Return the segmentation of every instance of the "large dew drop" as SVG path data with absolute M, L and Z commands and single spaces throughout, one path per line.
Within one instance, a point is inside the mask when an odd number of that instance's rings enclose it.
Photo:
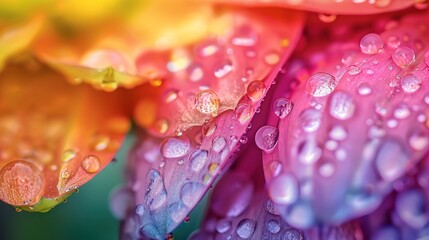
M 195 100 L 195 108 L 200 112 L 204 114 L 210 114 L 217 115 L 220 103 L 219 99 L 215 92 L 211 90 L 202 90 L 196 95 Z
M 209 151 L 197 149 L 199 150 L 196 150 L 191 154 L 189 158 L 189 162 L 190 166 L 193 171 L 198 172 L 202 170 L 206 163 L 208 158 L 208 152 Z
M 147 188 L 146 187 L 145 199 L 145 203 L 147 207 L 151 210 L 155 210 L 160 208 L 163 206 L 167 199 L 167 193 L 164 185 L 163 178 L 160 173 L 160 172 L 154 169 L 152 169 L 148 171 L 148 172 L 145 179 Z
M 268 151 L 274 148 L 277 142 L 279 133 L 278 129 L 276 127 L 268 126 L 263 126 L 256 132 L 255 137 L 255 142 L 258 147 L 262 150 L 264 151 Z
M 405 93 L 413 93 L 419 90 L 421 86 L 421 82 L 419 78 L 418 79 L 415 75 L 409 74 L 403 77 L 401 81 L 401 86 Z
M 166 158 L 176 158 L 184 156 L 189 150 L 190 148 L 190 144 L 189 139 L 183 138 L 171 138 L 164 140 L 164 141 L 161 145 L 161 151 L 162 155 Z
M 337 92 L 332 95 L 332 97 L 330 103 L 330 114 L 334 117 L 340 120 L 345 120 L 349 119 L 353 116 L 355 109 L 355 104 L 353 99 L 351 96 L 344 92 Z
M 237 227 L 236 232 L 238 236 L 244 239 L 248 239 L 251 238 L 256 228 L 256 224 L 253 220 L 249 219 L 244 219 L 239 222 Z
M 392 59 L 397 66 L 401 67 L 405 67 L 411 64 L 415 59 L 415 55 L 414 51 L 411 48 L 407 47 L 403 47 L 401 46 L 397 48 L 392 55 Z
M 361 39 L 360 44 L 361 51 L 366 54 L 375 54 L 379 52 L 382 47 L 383 47 L 384 43 L 382 39 L 379 35 L 374 33 L 371 33 L 366 35 Z
M 322 97 L 332 93 L 338 83 L 335 78 L 335 77 L 327 73 L 320 72 L 322 73 L 317 73 L 311 76 L 308 80 L 306 86 L 306 90 L 309 95 L 316 97 Z
M 292 110 L 293 108 L 293 103 L 289 99 L 283 98 L 279 98 L 275 100 L 273 104 L 273 110 L 275 115 L 281 119 L 285 118 Z
M 391 181 L 395 180 L 401 176 L 406 171 L 406 167 L 410 160 L 410 156 L 405 150 L 402 144 L 398 140 L 392 139 L 386 139 L 381 145 L 378 150 L 375 160 L 376 167 L 381 177 L 386 181 Z
M 295 202 L 298 198 L 298 182 L 296 178 L 290 173 L 282 173 L 276 177 L 271 180 L 268 186 L 268 191 L 271 198 L 275 203 L 282 204 L 291 204 Z

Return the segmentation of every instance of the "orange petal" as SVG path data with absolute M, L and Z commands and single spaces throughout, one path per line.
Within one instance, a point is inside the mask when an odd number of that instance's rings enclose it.
M 9 204 L 17 206 L 28 206 L 36 204 L 43 197 L 50 199 L 63 195 L 81 186 L 93 177 L 111 161 L 129 127 L 129 123 L 126 117 L 125 109 L 121 107 L 120 92 L 113 94 L 100 93 L 91 89 L 87 86 L 72 86 L 65 82 L 60 76 L 44 66 L 34 63 L 28 66 L 16 65 L 8 66 L 0 76 L 0 148 L 0 199 Z
M 407 8 L 414 5 L 419 8 L 424 7 L 424 0 L 375 0 L 371 1 L 361 0 L 292 0 L 269 0 L 271 1 L 263 0 L 206 0 L 206 1 L 231 4 L 232 3 L 254 6 L 256 5 L 261 6 L 274 6 L 290 8 L 324 13 L 327 14 L 353 14 L 358 15 L 373 14 L 385 12 L 396 11 Z

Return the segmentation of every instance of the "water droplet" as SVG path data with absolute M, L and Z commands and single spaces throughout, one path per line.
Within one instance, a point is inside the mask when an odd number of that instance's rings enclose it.
M 169 124 L 168 120 L 167 120 L 163 118 L 159 119 L 157 119 L 154 124 L 153 129 L 158 132 L 162 134 L 166 133 L 167 132 L 169 128 Z
M 203 168 L 207 161 L 208 153 L 208 151 L 204 150 L 197 149 L 191 154 L 189 158 L 189 162 L 190 166 L 193 171 L 198 172 Z
M 363 96 L 367 96 L 367 95 L 371 94 L 372 90 L 369 84 L 367 83 L 360 83 L 358 87 L 358 93 Z
M 318 16 L 320 21 L 327 23 L 331 23 L 335 21 L 337 16 L 338 15 L 332 14 L 319 13 L 319 15 Z
M 389 6 L 391 4 L 392 0 L 375 0 L 374 4 L 376 5 L 374 6 L 381 8 L 385 8 Z
M 264 58 L 266 64 L 267 63 L 269 65 L 274 65 L 278 63 L 279 63 L 280 59 L 280 55 L 276 52 L 273 52 L 266 54 Z
M 335 165 L 331 163 L 324 163 L 320 165 L 319 170 L 319 174 L 324 177 L 330 177 L 334 174 L 335 170 Z
M 347 132 L 345 128 L 343 126 L 339 125 L 334 125 L 336 126 L 332 127 L 331 131 L 329 132 L 329 136 L 333 139 L 339 141 L 340 141 L 344 140 L 347 136 Z
M 251 118 L 253 114 L 252 108 L 251 105 L 250 105 L 246 103 L 242 103 L 240 102 L 235 109 L 235 118 L 242 124 L 243 124 L 249 121 Z
M 111 68 L 122 72 L 129 71 L 132 65 L 130 63 L 122 54 L 113 50 L 101 49 L 97 49 L 99 50 L 94 50 L 89 52 L 83 57 L 81 61 L 82 65 L 92 68 L 101 69 Z
M 82 161 L 81 165 L 85 171 L 89 173 L 93 173 L 97 172 L 100 168 L 100 161 L 98 157 L 93 155 L 88 155 L 90 156 L 86 156 Z
M 298 228 L 308 228 L 313 225 L 314 221 L 314 212 L 308 202 L 304 202 L 300 201 L 291 206 L 291 207 L 288 212 L 285 220 L 291 225 Z
M 172 59 L 167 63 L 167 69 L 171 72 L 173 73 L 181 71 L 187 68 L 191 63 L 191 59 L 185 53 L 179 52 L 177 53 L 173 53 Z
M 384 43 L 382 39 L 379 35 L 374 33 L 371 33 L 366 35 L 361 39 L 360 44 L 361 51 L 366 54 L 375 54 L 379 52 L 382 47 L 383 47 Z
M 227 219 L 221 219 L 221 221 L 220 219 L 216 225 L 216 230 L 220 233 L 224 233 L 228 231 L 229 230 L 230 230 L 232 224 L 230 223 L 232 222 Z
M 387 40 L 387 42 L 388 46 L 392 48 L 396 48 L 399 47 L 399 46 L 401 43 L 400 39 L 396 36 L 390 36 Z
M 396 107 L 393 113 L 394 116 L 398 119 L 404 119 L 408 118 L 411 114 L 411 111 L 408 106 L 404 104 L 400 104 L 400 105 Z
M 424 195 L 421 190 L 417 189 L 408 189 L 399 193 L 396 199 L 395 206 L 396 211 L 401 219 L 410 226 L 416 229 L 420 229 L 424 227 L 428 223 L 429 219 L 428 214 L 428 210 L 426 204 L 426 199 Z
M 160 208 L 163 206 L 167 199 L 167 193 L 164 185 L 163 178 L 160 173 L 160 172 L 154 169 L 150 169 L 152 170 L 149 170 L 146 176 L 145 180 L 147 188 L 145 194 L 145 203 L 147 207 L 151 210 L 155 210 Z
M 348 94 L 344 92 L 337 92 L 332 95 L 330 103 L 330 114 L 334 117 L 340 120 L 345 120 L 349 119 L 353 116 L 355 109 L 355 104 L 353 98 Z
M 272 219 L 267 222 L 266 227 L 269 232 L 273 234 L 275 234 L 279 232 L 281 228 L 280 223 L 276 220 Z
M 227 143 L 224 137 L 218 136 L 217 137 L 213 139 L 212 146 L 213 151 L 218 152 L 218 153 L 223 150 L 226 146 Z
M 269 199 L 265 202 L 264 207 L 264 209 L 269 213 L 274 215 L 278 215 L 281 214 L 277 210 L 275 205 L 271 199 Z
M 305 131 L 308 132 L 312 132 L 316 131 L 319 127 L 321 122 L 321 112 L 313 108 L 308 108 L 304 110 L 303 110 L 300 115 L 299 117 L 300 123 L 301 128 Z
M 270 162 L 269 167 L 271 171 L 273 177 L 274 177 L 280 174 L 281 171 L 283 167 L 281 162 L 274 160 Z
M 207 137 L 212 135 L 215 131 L 217 127 L 218 126 L 214 123 L 212 122 L 208 122 L 202 126 L 202 134 L 203 132 L 204 136 L 208 136 Z
M 275 100 L 273 104 L 273 108 L 274 114 L 280 118 L 281 119 L 285 118 L 291 111 L 293 108 L 293 104 L 289 99 L 283 98 L 279 98 Z
M 248 141 L 248 139 L 246 135 L 242 135 L 239 140 L 240 143 L 242 144 L 246 144 Z
M 413 93 L 420 89 L 421 85 L 421 83 L 420 79 L 415 76 L 416 75 L 408 74 L 403 77 L 401 81 L 401 86 L 404 91 L 408 93 Z
M 178 95 L 179 92 L 176 90 L 170 90 L 172 89 L 165 91 L 164 98 L 166 103 L 170 103 L 177 99 Z
M 76 157 L 76 153 L 75 151 L 71 149 L 68 149 L 64 151 L 62 157 L 62 161 L 64 162 L 68 162 L 75 158 Z
M 403 146 L 398 140 L 392 139 L 387 139 L 381 143 L 381 145 L 378 150 L 375 160 L 376 167 L 381 177 L 386 181 L 391 181 L 395 180 L 401 176 L 406 170 L 407 165 L 410 159 L 409 155 L 406 151 Z
M 236 30 L 232 38 L 232 44 L 237 46 L 248 47 L 253 46 L 257 43 L 258 37 L 256 33 L 252 28 L 251 26 L 245 25 L 246 26 L 242 26 Z
M 204 191 L 204 187 L 201 183 L 193 182 L 188 182 L 183 185 L 183 186 L 180 192 L 180 197 L 183 202 L 187 207 L 192 208 L 198 203 L 200 197 L 203 195 Z
M 411 48 L 407 47 L 401 46 L 397 48 L 392 55 L 392 59 L 397 66 L 401 67 L 405 67 L 411 64 L 415 59 L 415 55 L 414 51 Z
M 353 75 L 352 76 L 359 74 L 361 71 L 362 70 L 358 67 L 354 65 L 350 65 L 348 71 L 349 75 Z
M 298 182 L 296 178 L 290 173 L 282 173 L 276 177 L 271 180 L 268 185 L 268 192 L 271 198 L 275 203 L 280 204 L 291 204 L 295 202 L 298 198 Z
M 218 97 L 214 91 L 210 90 L 202 90 L 196 95 L 195 100 L 195 108 L 200 112 L 204 114 L 208 114 L 217 115 L 218 110 L 220 105 L 220 102 Z
M 247 239 L 251 238 L 256 228 L 256 223 L 252 220 L 247 218 L 240 221 L 237 226 L 236 232 L 238 236 L 242 238 Z
M 315 97 L 322 97 L 327 95 L 331 93 L 335 88 L 338 83 L 335 78 L 331 75 L 327 73 L 316 73 L 309 78 L 306 85 L 306 89 L 307 93 Z
M 218 78 L 222 78 L 224 77 L 231 72 L 232 72 L 233 68 L 232 62 L 228 60 L 227 61 L 221 62 L 217 68 L 216 68 L 214 72 L 214 76 Z
M 24 205 L 33 205 L 37 203 L 40 199 L 43 192 L 44 179 L 42 174 L 37 166 L 32 163 L 26 161 L 18 160 L 19 161 L 14 161 L 7 164 L 0 170 L 0 197 L 3 201 L 7 203 L 15 206 Z
M 247 90 L 247 96 L 254 101 L 256 101 L 260 100 L 264 96 L 265 88 L 265 84 L 261 81 L 253 81 L 248 85 Z
M 207 57 L 211 56 L 215 54 L 219 51 L 219 46 L 216 40 L 210 40 L 206 42 L 205 42 L 201 45 L 197 46 L 195 50 L 198 54 L 199 55 L 203 57 Z
M 311 164 L 315 162 L 321 157 L 322 153 L 322 151 L 318 145 L 313 141 L 308 140 L 303 142 L 298 146 L 298 160 L 303 163 L 306 164 Z
M 190 143 L 189 139 L 185 138 L 169 138 L 165 140 L 164 140 L 162 144 L 161 145 L 161 151 L 162 155 L 166 158 L 176 158 L 184 156 L 189 150 L 190 148 Z
M 62 179 L 66 179 L 70 177 L 70 172 L 66 169 L 64 169 L 61 173 L 61 177 Z
M 289 228 L 284 232 L 283 239 L 281 240 L 303 240 L 303 236 L 301 232 L 298 230 L 294 228 Z
M 423 132 L 414 132 L 410 137 L 408 142 L 411 147 L 412 148 L 417 151 L 421 151 L 425 149 L 429 144 L 429 139 L 428 135 Z
M 255 135 L 255 142 L 258 147 L 262 150 L 265 151 L 269 151 L 273 149 L 277 143 L 279 132 L 279 131 L 276 127 L 268 126 L 264 126 L 260 128 L 259 128 Z
M 106 150 L 109 145 L 110 141 L 110 138 L 108 136 L 104 135 L 96 135 L 93 142 L 93 149 L 96 151 L 101 151 Z

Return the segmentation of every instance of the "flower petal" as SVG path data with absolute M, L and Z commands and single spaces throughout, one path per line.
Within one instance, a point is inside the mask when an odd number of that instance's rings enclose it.
M 414 5 L 419 8 L 425 7 L 425 0 L 418 1 L 414 0 L 375 0 L 371 1 L 361 0 L 355 0 L 351 1 L 343 0 L 267 0 L 205 0 L 207 1 L 232 4 L 233 3 L 254 6 L 276 6 L 318 12 L 325 14 L 337 14 L 360 15 L 381 13 L 385 12 L 396 11 L 407 8 Z M 335 18 L 335 16 L 330 16 L 326 15 L 320 17 Z
M 24 209 L 45 211 L 54 206 L 60 201 L 62 196 L 79 187 L 91 179 L 111 161 L 129 127 L 125 109 L 121 103 L 119 94 L 108 95 L 92 90 L 87 87 L 78 87 L 67 84 L 62 78 L 51 70 L 33 61 L 30 65 L 9 65 L 0 76 L 1 81 L 0 128 L 1 135 L 0 148 L 0 199 L 9 204 L 16 206 L 27 206 Z
M 374 22 L 372 31 L 383 32 L 379 35 L 364 30 L 354 29 L 355 34 L 348 32 L 344 36 L 353 36 L 348 40 L 335 41 L 335 33 L 327 37 L 328 44 L 320 44 L 302 55 L 305 59 L 289 63 L 285 68 L 289 71 L 279 78 L 273 104 L 274 109 L 267 124 L 278 129 L 278 140 L 272 149 L 264 149 L 264 168 L 270 196 L 279 206 L 280 211 L 287 222 L 296 227 L 306 228 L 321 224 L 337 224 L 367 214 L 375 210 L 391 191 L 394 184 L 411 172 L 429 150 L 429 129 L 428 120 L 429 87 L 426 83 L 429 75 L 428 52 L 427 47 L 429 43 L 428 32 L 429 26 L 423 19 L 427 19 L 429 12 L 413 13 L 399 21 L 393 19 Z M 255 137 L 265 142 L 271 139 L 268 131 L 263 131 Z M 312 45 L 312 39 L 322 39 L 310 33 L 311 37 L 306 44 Z M 311 213 L 304 217 L 293 213 L 304 212 Z M 292 198 L 291 193 L 298 195 Z
M 279 66 L 287 58 L 299 37 L 303 15 L 293 12 L 270 10 L 253 10 L 223 9 L 218 12 L 230 21 L 230 28 L 225 35 L 207 39 L 203 43 L 190 46 L 170 53 L 181 57 L 176 61 L 164 62 L 163 53 L 155 53 L 151 59 L 160 59 L 152 64 L 167 75 L 160 87 L 151 87 L 143 86 L 136 96 L 139 100 L 135 112 L 136 123 L 143 127 L 150 127 L 151 133 L 159 137 L 152 137 L 142 134 L 131 156 L 132 162 L 129 187 L 134 192 L 136 208 L 131 209 L 122 229 L 124 238 L 134 239 L 143 238 L 162 238 L 182 221 L 207 190 L 227 163 L 230 154 L 236 150 L 241 135 L 245 132 L 250 121 L 277 72 Z M 202 76 L 194 79 L 191 73 L 198 63 Z M 262 59 L 270 52 L 277 53 L 269 58 L 268 63 Z M 176 137 L 158 138 L 164 136 L 170 136 L 176 132 Z M 281 46 L 282 40 L 291 46 Z M 157 106 L 158 98 L 162 104 Z

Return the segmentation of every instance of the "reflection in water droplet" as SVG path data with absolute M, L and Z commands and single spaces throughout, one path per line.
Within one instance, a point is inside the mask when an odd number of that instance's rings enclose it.
M 315 97 L 322 97 L 327 95 L 331 93 L 335 88 L 338 83 L 335 78 L 331 75 L 330 74 L 321 72 L 322 73 L 317 73 L 311 76 L 308 80 L 306 85 L 306 89 L 307 93 Z
M 253 114 L 252 108 L 251 105 L 250 105 L 246 103 L 242 103 L 240 102 L 235 109 L 235 118 L 242 124 L 243 124 L 249 121 L 251 118 Z
M 217 115 L 218 110 L 220 105 L 220 102 L 218 97 L 214 91 L 210 90 L 202 90 L 196 95 L 195 100 L 195 108 L 200 112 L 204 114 L 210 114 Z
M 415 76 L 416 75 L 408 74 L 403 77 L 401 81 L 401 86 L 404 91 L 408 93 L 412 93 L 415 92 L 420 89 L 421 85 L 421 83 L 420 79 Z
M 401 67 L 405 67 L 411 64 L 415 59 L 415 55 L 414 51 L 411 48 L 407 47 L 401 46 L 397 48 L 392 55 L 392 59 L 397 66 Z
M 300 113 L 299 119 L 301 128 L 306 132 L 312 132 L 316 131 L 319 127 L 321 122 L 321 112 L 313 108 L 308 108 L 304 110 Z
M 202 195 L 204 191 L 204 187 L 201 183 L 193 182 L 188 182 L 183 185 L 183 186 L 180 192 L 180 197 L 184 204 L 190 208 L 194 207 L 198 202 L 199 199 Z
M 221 219 L 221 221 L 220 219 L 216 225 L 216 230 L 220 233 L 224 233 L 228 231 L 231 227 L 231 221 L 230 221 L 227 219 Z
M 400 104 L 400 105 L 396 107 L 393 113 L 394 116 L 398 119 L 404 119 L 408 118 L 411 114 L 411 111 L 408 106 L 404 104 Z
M 258 147 L 262 150 L 265 151 L 269 151 L 273 149 L 277 143 L 279 132 L 277 128 L 276 127 L 268 126 L 264 126 L 260 128 L 259 128 L 255 135 L 255 142 Z
M 266 228 L 270 233 L 275 234 L 279 232 L 281 228 L 280 223 L 277 221 L 273 219 L 271 220 L 269 220 L 266 225 Z
M 280 118 L 281 119 L 285 118 L 291 111 L 293 108 L 293 104 L 289 99 L 283 98 L 279 98 L 275 100 L 273 104 L 273 108 L 274 114 Z
M 15 206 L 26 205 L 33 205 L 37 203 L 43 193 L 44 178 L 38 167 L 32 163 L 26 161 L 18 160 L 9 163 L 4 166 L 0 171 L 0 197 L 3 201 L 7 203 Z
M 247 90 L 247 96 L 254 101 L 258 101 L 259 100 L 264 96 L 265 88 L 265 84 L 261 81 L 253 81 L 248 85 Z
M 165 140 L 164 140 L 162 144 L 161 145 L 161 151 L 162 155 L 166 158 L 175 158 L 184 156 L 189 150 L 190 148 L 190 143 L 189 139 L 185 138 L 169 138 Z
M 152 169 L 148 171 L 148 172 L 145 179 L 146 186 L 147 186 L 145 194 L 145 203 L 147 207 L 151 210 L 155 210 L 158 209 L 163 206 L 167 199 L 167 193 L 164 185 L 163 178 L 160 173 L 160 172 L 154 169 Z
M 371 33 L 366 35 L 361 39 L 360 44 L 361 51 L 366 54 L 375 54 L 379 52 L 382 47 L 383 47 L 384 43 L 382 39 L 379 35 L 374 33 Z
M 358 67 L 354 65 L 350 65 L 348 71 L 349 75 L 353 75 L 352 76 L 359 74 L 361 71 L 362 70 Z
M 84 170 L 89 173 L 93 173 L 97 172 L 100 168 L 100 161 L 98 157 L 93 155 L 88 155 L 90 156 L 86 156 L 82 161 L 82 164 L 81 164 Z
M 282 173 L 276 177 L 271 180 L 268 185 L 268 192 L 271 198 L 275 203 L 282 204 L 291 204 L 295 202 L 298 198 L 298 182 L 296 178 L 290 173 Z
M 249 219 L 242 219 L 238 224 L 236 231 L 237 235 L 242 238 L 247 239 L 251 238 L 256 228 L 256 224 L 253 220 Z
M 381 145 L 378 150 L 375 160 L 376 167 L 381 177 L 386 181 L 391 181 L 395 180 L 401 176 L 406 171 L 406 167 L 410 159 L 409 153 L 405 150 L 402 144 L 398 140 L 392 139 L 387 139 L 381 143 Z
M 203 168 L 207 161 L 208 153 L 208 151 L 204 150 L 197 149 L 191 154 L 189 158 L 189 162 L 190 166 L 193 171 L 198 172 Z
M 294 228 L 289 228 L 284 232 L 283 239 L 281 240 L 303 240 L 303 236 L 301 232 L 298 230 Z
M 348 94 L 344 92 L 337 92 L 332 95 L 330 103 L 330 114 L 334 117 L 340 120 L 345 120 L 349 119 L 353 116 L 355 109 L 355 104 L 353 98 Z
M 311 164 L 315 162 L 320 158 L 322 154 L 322 150 L 314 141 L 308 140 L 303 142 L 298 146 L 298 159 L 301 163 L 306 164 Z
M 226 146 L 227 143 L 224 137 L 218 136 L 217 137 L 213 139 L 212 146 L 213 151 L 218 152 L 218 153 L 223 150 Z
M 74 150 L 70 149 L 66 150 L 63 152 L 62 159 L 63 162 L 68 162 L 76 157 L 76 152 Z

